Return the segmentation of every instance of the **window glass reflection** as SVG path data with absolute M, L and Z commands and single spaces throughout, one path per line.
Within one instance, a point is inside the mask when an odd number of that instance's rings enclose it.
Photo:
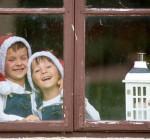
M 137 1 L 129 0 L 86 0 L 86 7 L 91 8 L 150 8 L 150 0 L 135 0 Z
M 63 7 L 63 0 L 10 0 L 12 1 L 8 0 L 0 0 L 0 8 L 59 8 Z
M 16 16 L 14 22 L 15 20 L 15 24 L 14 25 L 16 30 L 14 31 L 20 36 L 25 36 L 28 41 L 32 43 L 32 49 L 33 53 L 42 50 L 48 50 L 50 49 L 56 51 L 54 50 L 58 50 L 55 52 L 58 57 L 62 59 L 63 57 L 63 15 L 42 15 L 44 16 L 36 15 L 32 15 L 30 16 Z
M 150 17 L 146 16 L 140 17 L 130 17 L 126 16 L 122 17 L 121 16 L 117 17 L 113 16 L 114 17 L 94 16 L 86 16 L 86 44 L 85 53 L 86 51 L 85 58 L 85 73 L 86 77 L 85 84 L 86 96 L 91 104 L 100 112 L 101 118 L 103 120 L 126 120 L 125 113 L 125 86 L 122 82 L 126 74 L 130 71 L 134 64 L 137 59 L 137 52 L 146 52 L 146 58 L 145 56 L 146 61 L 149 61 L 150 45 L 149 47 L 150 41 L 149 42 L 150 35 L 149 31 L 150 27 Z M 136 113 L 134 110 L 134 114 Z
M 14 121 L 18 120 L 25 121 L 39 121 L 39 118 L 41 121 L 54 120 L 63 120 L 63 74 L 64 76 L 63 69 L 63 15 L 14 15 L 16 16 L 8 15 L 1 15 L 0 18 L 1 22 L 0 39 L 0 89 L 0 121 Z

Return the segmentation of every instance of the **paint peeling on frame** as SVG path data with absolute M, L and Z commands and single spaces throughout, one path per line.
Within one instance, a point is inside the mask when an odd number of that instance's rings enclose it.
M 75 31 L 74 26 L 73 24 L 71 25 L 72 27 L 73 32 L 75 32 L 75 39 L 78 40 L 78 38 Z
M 132 11 L 134 9 L 122 9 L 110 8 L 105 9 L 107 8 L 103 9 L 105 8 L 92 8 L 90 9 L 94 12 L 95 11 L 102 11 L 100 10 L 105 11 L 125 11 L 123 12 L 128 11 Z
M 120 124 L 120 121 L 94 121 L 96 122 L 92 122 L 90 123 L 97 124 Z M 134 122 L 130 121 L 127 123 L 132 124 L 145 124 L 142 122 Z M 127 121 L 126 120 L 126 122 L 127 122 Z

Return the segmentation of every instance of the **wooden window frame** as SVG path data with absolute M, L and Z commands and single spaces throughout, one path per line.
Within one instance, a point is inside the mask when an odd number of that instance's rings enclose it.
M 86 0 L 76 0 L 75 3 L 75 65 L 74 92 L 75 96 L 74 97 L 74 108 L 75 108 L 74 112 L 75 116 L 74 125 L 74 130 L 79 131 L 83 131 L 108 132 L 139 132 L 150 132 L 150 122 L 138 121 L 101 121 L 86 121 L 85 118 L 84 102 L 85 94 L 85 17 L 88 16 L 128 16 L 132 15 L 137 16 L 150 16 L 150 9 L 127 9 L 107 8 L 86 8 Z
M 64 7 L 60 8 L 0 8 L 0 15 L 47 15 L 60 14 L 64 15 L 64 69 L 65 74 L 64 81 L 64 114 L 65 116 L 63 120 L 59 121 L 53 121 L 31 122 L 17 122 L 19 121 L 0 122 L 0 128 L 1 136 L 6 137 L 16 137 L 20 136 L 24 137 L 26 136 L 30 137 L 37 136 L 64 136 L 69 137 L 73 136 L 78 137 L 78 136 L 101 137 L 122 137 L 126 136 L 137 137 L 143 137 L 141 136 L 149 137 L 150 127 L 150 122 L 112 121 L 85 121 L 84 105 L 85 91 L 85 37 L 85 16 L 90 15 L 99 16 L 97 15 L 106 16 L 114 16 L 145 15 L 150 16 L 150 9 L 119 9 L 113 8 L 109 9 L 99 8 L 86 8 L 85 4 L 86 0 L 64 0 Z M 68 131 L 70 133 L 64 133 Z M 119 133 L 123 131 L 125 133 Z M 14 135 L 17 133 L 19 135 Z M 46 133 L 51 132 L 53 133 Z
M 73 61 L 74 57 L 74 32 L 71 27 L 74 27 L 74 0 L 64 0 L 64 7 L 60 8 L 0 8 L 0 15 L 57 15 L 59 14 L 64 15 L 64 53 L 63 51 L 64 59 L 64 92 L 65 94 L 63 95 L 64 99 L 63 108 L 64 116 L 63 120 L 59 121 L 50 121 L 30 122 L 8 121 L 0 122 L 0 132 L 64 132 L 64 131 L 68 132 L 72 132 L 73 130 L 73 71 L 74 65 Z

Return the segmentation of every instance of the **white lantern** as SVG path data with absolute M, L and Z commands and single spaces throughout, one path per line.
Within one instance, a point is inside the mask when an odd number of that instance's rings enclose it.
M 139 61 L 135 61 L 134 63 L 134 67 L 128 72 L 125 78 L 126 79 L 122 81 L 125 82 L 125 88 L 126 106 L 126 120 L 135 121 L 150 121 L 150 71 L 147 67 L 146 61 L 143 61 L 143 53 L 139 53 L 140 59 Z

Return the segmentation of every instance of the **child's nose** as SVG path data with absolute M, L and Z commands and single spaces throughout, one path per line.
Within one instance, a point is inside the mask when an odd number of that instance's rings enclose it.
M 47 72 L 46 69 L 43 68 L 42 71 L 43 74 Z
M 19 60 L 17 60 L 16 63 L 17 65 L 21 65 L 23 63 Z

